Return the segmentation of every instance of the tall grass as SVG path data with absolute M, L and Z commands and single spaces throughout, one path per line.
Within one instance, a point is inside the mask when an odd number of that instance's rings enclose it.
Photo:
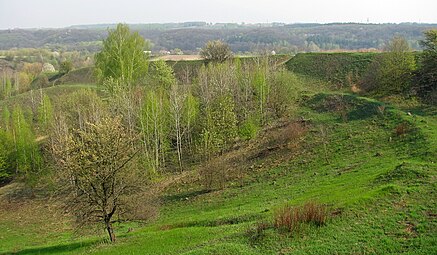
M 310 201 L 301 206 L 292 207 L 292 206 L 288 204 L 276 210 L 274 214 L 274 227 L 279 230 L 283 230 L 292 233 L 298 233 L 300 230 L 303 224 L 312 224 L 316 226 L 322 226 L 326 224 L 328 214 L 327 211 L 328 211 L 326 206 L 312 201 Z

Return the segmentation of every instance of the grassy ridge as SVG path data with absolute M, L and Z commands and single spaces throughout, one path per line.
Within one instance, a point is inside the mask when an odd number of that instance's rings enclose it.
M 84 67 L 86 68 L 75 69 L 64 75 L 55 81 L 56 86 L 57 85 L 62 84 L 93 84 L 97 82 L 97 81 L 94 74 L 94 67 Z
M 285 64 L 289 70 L 299 74 L 305 75 L 325 80 L 341 86 L 346 86 L 356 82 L 359 78 L 366 70 L 367 67 L 378 53 L 299 53 Z

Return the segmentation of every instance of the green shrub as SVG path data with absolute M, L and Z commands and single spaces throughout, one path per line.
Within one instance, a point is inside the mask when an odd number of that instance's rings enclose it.
M 406 94 L 411 91 L 413 77 L 413 73 L 416 68 L 416 57 L 409 47 L 407 41 L 400 37 L 395 37 L 388 46 L 385 53 L 378 55 L 369 66 L 364 75 L 360 83 L 360 86 L 364 91 L 383 96 L 387 95 Z
M 252 139 L 256 137 L 260 129 L 260 127 L 258 119 L 254 117 L 251 117 L 247 119 L 240 125 L 239 130 L 239 136 L 241 139 L 248 140 Z
M 8 157 L 7 152 L 2 144 L 0 144 L 0 183 L 9 178 L 11 175 L 10 170 L 9 172 L 8 161 L 7 163 Z
M 70 72 L 73 68 L 73 63 L 71 61 L 67 60 L 65 61 L 64 61 L 60 64 L 60 68 L 59 72 L 63 74 L 66 74 Z
M 269 81 L 271 84 L 269 94 L 268 106 L 272 111 L 276 118 L 288 117 L 294 113 L 300 93 L 302 89 L 302 83 L 295 74 L 289 72 L 284 70 L 272 74 Z
M 205 107 L 201 121 L 203 126 L 200 139 L 201 139 L 203 154 L 208 157 L 219 152 L 225 151 L 233 142 L 237 135 L 238 130 L 237 127 L 237 120 L 235 112 L 235 103 L 230 95 L 225 95 L 217 98 L 207 107 Z
M 12 163 L 12 148 L 13 142 L 10 136 L 5 132 L 1 130 L 0 131 L 0 183 L 4 182 L 11 178 L 13 175 L 14 171 Z
M 433 29 L 425 32 L 425 39 L 421 43 L 424 50 L 419 61 L 419 68 L 416 77 L 417 81 L 414 88 L 419 95 L 428 102 L 433 104 L 437 104 L 437 39 L 437 29 Z

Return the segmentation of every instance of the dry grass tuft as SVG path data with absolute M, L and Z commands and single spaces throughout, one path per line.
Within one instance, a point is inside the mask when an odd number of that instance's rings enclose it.
M 315 202 L 308 202 L 302 206 L 297 207 L 293 207 L 288 204 L 276 210 L 274 217 L 274 227 L 280 230 L 284 230 L 291 233 L 296 233 L 300 231 L 302 224 L 313 224 L 317 226 L 322 226 L 326 224 L 327 219 L 328 215 L 328 211 L 326 206 Z
M 396 126 L 395 131 L 396 136 L 401 137 L 401 136 L 405 136 L 409 131 L 409 127 L 408 124 L 404 122 L 405 123 L 402 123 Z
M 303 221 L 307 223 L 312 223 L 316 225 L 317 226 L 322 226 L 326 224 L 327 216 L 327 207 L 324 205 L 319 204 L 315 202 L 308 202 L 303 206 L 303 210 L 301 212 Z

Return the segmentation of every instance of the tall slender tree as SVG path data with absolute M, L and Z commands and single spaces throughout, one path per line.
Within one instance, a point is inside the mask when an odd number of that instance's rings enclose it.
M 43 95 L 41 91 L 41 102 L 38 108 L 38 120 L 41 126 L 44 130 L 48 129 L 53 119 L 53 109 L 52 104 L 50 99 L 47 95 Z
M 109 31 L 108 37 L 103 42 L 103 49 L 95 56 L 97 74 L 101 81 L 110 78 L 117 80 L 119 85 L 130 87 L 137 84 L 147 74 L 148 66 L 148 55 L 144 52 L 149 49 L 147 42 L 136 32 L 131 32 L 127 24 L 118 24 L 116 28 Z
M 35 140 L 35 137 L 33 133 L 30 125 L 26 119 L 24 115 L 23 111 L 20 106 L 16 106 L 12 113 L 12 131 L 14 140 L 15 148 L 15 164 L 16 174 L 19 174 L 25 177 L 26 181 L 33 182 L 33 178 L 36 173 L 38 173 L 41 168 L 41 157 L 39 151 L 39 147 Z
M 151 89 L 146 95 L 145 101 L 142 108 L 142 112 L 140 120 L 143 140 L 145 155 L 146 156 L 148 165 L 153 173 L 157 173 L 165 164 L 169 145 L 168 135 L 169 129 L 169 106 L 168 97 L 163 89 L 155 91 Z

